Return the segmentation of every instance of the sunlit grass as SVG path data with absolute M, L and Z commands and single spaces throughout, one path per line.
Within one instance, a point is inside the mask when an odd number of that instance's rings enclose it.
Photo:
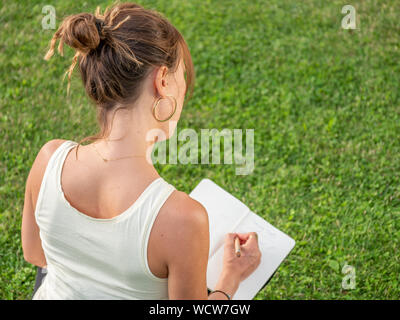
M 207 177 L 230 191 L 271 223 L 295 239 L 297 245 L 265 289 L 258 295 L 256 299 L 397 299 L 400 295 L 399 213 L 400 127 L 400 93 L 398 1 L 352 1 L 358 13 L 358 30 L 344 30 L 340 28 L 342 1 L 279 1 L 139 1 L 146 7 L 161 11 L 183 34 L 189 44 L 197 73 L 197 82 L 194 97 L 183 112 L 178 129 L 189 127 L 198 131 L 202 128 L 255 128 L 255 170 L 248 176 L 235 176 L 234 165 L 156 165 L 161 175 L 179 189 L 189 193 L 202 178 Z M 70 100 L 66 98 L 66 82 L 62 83 L 62 78 L 71 61 L 72 52 L 67 50 L 65 57 L 56 56 L 46 63 L 43 58 L 53 31 L 41 29 L 43 1 L 2 1 L 0 12 L 0 176 L 0 299 L 30 299 L 34 284 L 35 268 L 23 260 L 20 237 L 21 214 L 26 177 L 40 147 L 48 140 L 60 138 L 78 141 L 96 130 L 95 113 L 84 94 L 77 72 L 72 84 Z M 86 11 L 92 12 L 99 3 L 104 9 L 109 1 L 54 1 L 58 24 L 65 15 Z M 345 263 L 354 266 L 356 271 L 356 289 L 342 290 L 342 268 Z

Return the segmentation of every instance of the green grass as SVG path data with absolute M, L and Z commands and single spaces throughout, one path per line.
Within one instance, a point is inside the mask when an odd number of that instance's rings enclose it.
M 194 97 L 183 112 L 177 130 L 190 127 L 198 131 L 202 128 L 255 128 L 255 169 L 251 175 L 235 176 L 234 165 L 156 165 L 161 175 L 179 189 L 189 193 L 203 177 L 208 177 L 231 192 L 271 223 L 294 238 L 298 243 L 269 284 L 256 299 L 398 299 L 400 295 L 399 213 L 400 199 L 399 179 L 400 167 L 400 76 L 399 23 L 400 1 L 384 1 L 358 0 L 351 3 L 357 10 L 357 30 L 341 29 L 341 9 L 345 1 L 288 0 L 244 1 L 169 0 L 165 1 L 139 1 L 146 7 L 159 10 L 182 32 L 189 44 L 197 73 L 197 82 Z M 71 88 L 72 97 L 66 100 L 66 82 L 62 83 L 62 77 L 71 62 L 72 51 L 68 49 L 65 57 L 56 56 L 47 63 L 43 58 L 53 31 L 41 29 L 43 1 L 2 1 L 0 12 L 0 248 L 0 299 L 30 299 L 36 270 L 23 259 L 20 237 L 21 216 L 26 177 L 40 147 L 50 139 L 62 138 L 76 141 L 96 131 L 95 112 L 88 102 L 76 72 Z M 110 1 L 54 1 L 57 12 L 57 27 L 63 16 L 84 11 L 93 12 L 98 3 L 103 9 Z M 341 288 L 343 264 L 347 263 L 356 269 L 356 289 L 346 291 Z

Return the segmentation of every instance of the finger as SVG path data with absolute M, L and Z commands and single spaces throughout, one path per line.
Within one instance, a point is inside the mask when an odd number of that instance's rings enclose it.
M 234 239 L 236 238 L 237 234 L 235 233 L 227 233 L 225 237 L 225 247 L 229 248 L 227 249 L 232 249 L 233 251 L 234 247 Z
M 258 248 L 258 234 L 255 232 L 251 232 L 249 233 L 249 237 L 248 239 L 244 245 L 246 247 L 250 247 L 248 248 L 254 247 Z
M 250 235 L 250 233 L 236 233 L 240 241 L 240 245 L 241 244 L 247 243 L 246 242 L 248 239 Z
M 258 236 L 257 232 L 251 232 L 249 236 L 249 238 L 253 238 L 254 237 L 257 242 L 258 240 Z

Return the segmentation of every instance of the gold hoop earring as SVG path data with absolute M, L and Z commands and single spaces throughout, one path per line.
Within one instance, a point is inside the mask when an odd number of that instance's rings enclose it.
M 158 98 L 154 105 L 153 104 L 152 112 L 153 116 L 156 120 L 160 122 L 164 122 L 168 120 L 173 116 L 176 111 L 177 106 L 177 102 L 174 96 L 170 95 L 166 95 L 167 97 L 171 97 L 172 98 L 174 103 L 173 112 L 165 119 L 160 119 L 156 117 L 155 111 L 159 103 L 163 98 L 163 97 Z

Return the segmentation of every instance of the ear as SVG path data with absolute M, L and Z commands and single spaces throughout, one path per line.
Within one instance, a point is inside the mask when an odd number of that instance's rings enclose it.
M 167 77 L 168 69 L 166 66 L 162 66 L 155 70 L 157 71 L 156 72 L 154 82 L 155 93 L 162 97 L 166 96 L 168 94 L 167 87 L 168 89 L 168 84 Z

